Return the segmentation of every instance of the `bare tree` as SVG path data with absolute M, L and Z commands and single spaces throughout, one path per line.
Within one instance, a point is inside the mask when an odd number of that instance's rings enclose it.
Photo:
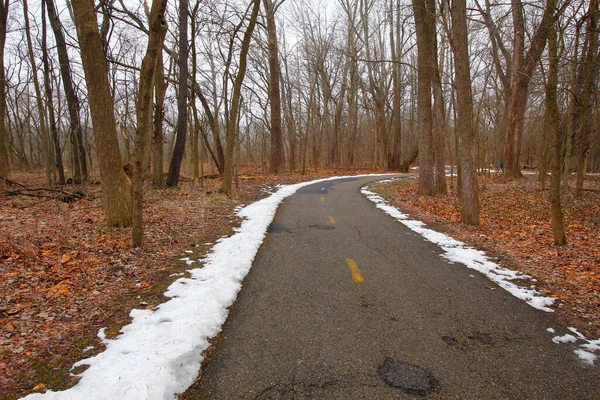
M 7 20 L 9 9 L 10 0 L 0 1 L 0 178 L 8 179 L 9 175 L 9 164 L 8 149 L 6 145 L 7 137 L 5 121 L 6 117 L 6 87 L 5 64 L 4 58 L 5 54 L 5 48 L 7 29 Z
M 231 195 L 234 161 L 234 151 L 239 131 L 239 127 L 238 118 L 240 110 L 241 94 L 242 84 L 246 73 L 247 63 L 247 57 L 253 32 L 260 7 L 260 0 L 253 0 L 253 6 L 246 30 L 243 37 L 239 59 L 239 67 L 235 78 L 231 106 L 227 128 L 227 136 L 225 154 L 225 164 L 222 184 L 220 190 L 227 195 Z
M 141 247 L 143 239 L 143 207 L 144 203 L 143 188 L 145 173 L 149 159 L 149 145 L 152 133 L 153 92 L 155 81 L 156 68 L 163 68 L 158 62 L 167 30 L 167 26 L 164 16 L 168 0 L 153 0 L 152 6 L 149 17 L 149 34 L 146 52 L 142 62 L 136 106 L 137 127 L 133 166 L 133 201 L 132 224 L 132 247 Z
M 103 205 L 107 223 L 111 226 L 127 226 L 131 224 L 132 212 L 132 198 L 131 181 L 123 170 L 113 109 L 114 104 L 110 89 L 108 78 L 108 71 L 104 51 L 95 13 L 93 0 L 73 0 L 72 4 L 87 86 L 94 134 L 95 145 L 99 155 L 98 159 L 101 179 L 103 187 Z
M 551 211 L 554 243 L 557 245 L 567 245 L 561 202 L 561 169 L 563 157 L 563 144 L 566 136 L 560 128 L 560 117 L 557 99 L 558 73 L 558 66 L 557 33 L 553 21 L 547 21 L 552 24 L 548 29 L 548 54 L 549 60 L 548 77 L 546 86 L 545 109 L 545 129 L 549 134 L 551 142 L 551 174 L 550 193 Z
M 270 111 L 271 147 L 269 169 L 270 173 L 276 173 L 280 172 L 283 166 L 283 144 L 282 121 L 280 82 L 281 76 L 279 60 L 279 53 L 277 37 L 276 21 L 275 16 L 277 9 L 285 0 L 281 0 L 274 2 L 271 0 L 263 0 L 267 26 L 267 37 L 269 68 L 269 89 Z
M 452 36 L 451 44 L 454 55 L 456 95 L 457 99 L 457 115 L 456 128 L 459 135 L 461 168 L 461 213 L 462 221 L 467 224 L 474 225 L 479 224 L 479 205 L 477 176 L 475 163 L 476 145 L 476 135 L 473 125 L 473 97 L 472 93 L 468 47 L 466 4 L 466 0 L 451 0 Z
M 61 76 L 64 91 L 67 102 L 69 115 L 69 136 L 71 145 L 74 171 L 73 172 L 73 181 L 77 183 L 88 180 L 88 174 L 86 156 L 80 119 L 80 103 L 76 93 L 72 77 L 71 64 L 69 59 L 67 47 L 62 25 L 56 9 L 54 0 L 45 0 L 50 24 L 54 34 L 58 56 Z
M 179 177 L 182 160 L 184 155 L 187 132 L 188 114 L 187 101 L 188 103 L 188 77 L 189 73 L 188 68 L 188 0 L 181 0 L 179 3 L 179 49 L 178 56 L 179 78 L 179 90 L 177 102 L 178 108 L 177 133 L 174 149 L 169 169 L 166 185 L 172 187 L 177 185 Z

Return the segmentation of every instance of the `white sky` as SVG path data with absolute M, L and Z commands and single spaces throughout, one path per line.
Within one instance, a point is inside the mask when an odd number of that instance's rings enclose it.
M 232 236 L 220 239 L 203 259 L 193 260 L 193 250 L 187 250 L 183 260 L 190 264 L 198 262 L 204 267 L 189 270 L 190 277 L 177 279 L 164 294 L 171 299 L 151 310 L 131 310 L 132 322 L 123 328 L 116 340 L 105 339 L 103 329 L 98 333 L 106 345 L 105 351 L 78 362 L 73 366 L 90 365 L 81 375 L 81 380 L 73 388 L 60 392 L 35 393 L 23 398 L 29 400 L 112 400 L 116 399 L 139 400 L 155 400 L 176 399 L 178 393 L 184 392 L 197 378 L 202 358 L 202 352 L 210 346 L 208 339 L 218 335 L 228 315 L 227 308 L 235 301 L 243 280 L 250 268 L 278 206 L 283 199 L 295 193 L 299 188 L 338 177 L 283 186 L 266 198 L 241 209 L 235 214 L 245 220 Z M 448 260 L 461 263 L 484 274 L 503 288 L 534 307 L 549 312 L 554 299 L 541 296 L 535 289 L 519 287 L 510 280 L 525 277 L 520 273 L 502 268 L 490 261 L 483 253 L 445 235 L 426 228 L 422 222 L 412 220 L 366 188 L 361 191 L 378 207 L 428 240 L 440 246 Z M 569 328 L 576 336 L 554 336 L 556 344 L 575 340 L 578 347 L 575 352 L 583 361 L 593 365 L 600 352 L 600 340 L 589 341 L 576 330 Z M 555 333 L 550 327 L 547 332 Z

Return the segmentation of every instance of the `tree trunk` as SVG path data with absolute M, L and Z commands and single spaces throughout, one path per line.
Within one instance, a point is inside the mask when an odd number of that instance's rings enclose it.
M 554 244 L 563 246 L 567 244 L 561 202 L 561 168 L 563 157 L 563 147 L 565 135 L 559 127 L 560 123 L 560 117 L 557 99 L 558 71 L 557 34 L 553 22 L 549 29 L 548 44 L 549 62 L 548 81 L 546 86 L 545 111 L 545 130 L 547 130 L 551 141 L 551 171 L 550 194 L 552 225 Z
M 60 68 L 60 71 L 68 107 L 69 117 L 69 135 L 72 149 L 74 169 L 73 174 L 73 181 L 77 183 L 88 180 L 88 173 L 86 157 L 86 153 L 84 145 L 80 119 L 80 103 L 74 88 L 70 64 L 65 37 L 62 29 L 62 25 L 56 11 L 54 0 L 46 0 L 46 3 L 49 19 L 55 38 Z
M 177 104 L 178 108 L 177 133 L 175 144 L 167 178 L 166 185 L 170 187 L 176 186 L 179 179 L 181 164 L 184 156 L 187 131 L 187 126 L 188 78 L 188 4 L 188 0 L 181 0 L 179 3 L 179 56 L 178 60 L 179 74 L 179 83 Z
M 154 78 L 155 103 L 152 146 L 153 152 L 153 179 L 155 188 L 160 188 L 164 187 L 164 171 L 163 156 L 164 144 L 163 125 L 164 115 L 165 83 L 163 67 L 163 61 L 162 52 L 159 52 L 158 55 L 156 69 Z
M 435 38 L 431 38 L 431 25 L 435 23 L 434 16 L 429 15 L 426 0 L 412 0 L 417 39 L 417 70 L 418 78 L 417 111 L 419 147 L 418 166 L 419 164 L 419 194 L 430 195 L 435 194 L 434 177 L 434 150 L 432 132 L 432 127 L 433 121 L 431 95 L 432 71 L 434 66 L 431 65 L 433 57 L 431 53 L 433 49 L 430 45 Z
M 7 20 L 9 9 L 10 0 L 0 1 L 0 178 L 9 179 L 9 164 L 8 149 L 6 145 L 7 139 L 7 134 L 5 122 L 6 118 L 6 85 L 4 63 L 4 54 L 7 29 Z
M 594 108 L 595 98 L 597 94 L 597 82 L 599 69 L 598 62 L 599 62 L 598 21 L 600 12 L 598 0 L 591 0 L 589 7 L 583 61 L 578 72 L 577 83 L 573 91 L 576 98 L 574 114 L 577 118 L 573 118 L 573 148 L 577 170 L 577 174 L 575 188 L 575 197 L 580 198 L 583 194 L 583 185 L 586 172 L 586 162 L 588 153 L 590 149 L 590 139 L 593 128 Z
M 27 41 L 28 54 L 32 72 L 32 77 L 36 98 L 36 103 L 38 110 L 41 138 L 40 136 L 42 155 L 42 162 L 45 173 L 46 185 L 51 185 L 51 164 L 49 144 L 49 137 L 46 122 L 46 113 L 37 74 L 37 68 L 33 48 L 29 19 L 28 4 L 27 0 L 23 0 L 23 11 L 25 23 L 25 34 Z
M 94 135 L 95 144 L 98 154 L 98 160 L 103 192 L 103 205 L 107 223 L 111 226 L 127 226 L 131 224 L 132 200 L 131 181 L 124 172 L 121 160 L 114 111 L 114 103 L 111 95 L 108 77 L 108 72 L 94 8 L 94 0 L 73 0 L 72 5 L 75 17 L 75 23 L 79 40 L 84 71 L 87 85 Z
M 523 5 L 520 0 L 511 0 L 514 32 L 513 59 L 508 107 L 506 114 L 506 133 L 504 149 L 505 173 L 510 180 L 520 176 L 520 156 L 524 124 L 525 110 L 527 102 L 528 88 L 532 73 L 538 63 L 544 49 L 548 32 L 548 21 L 553 21 L 557 0 L 547 0 L 542 19 L 538 28 L 532 37 L 530 47 L 526 55 L 524 50 L 525 36 Z
M 281 105 L 280 82 L 280 69 L 275 15 L 276 7 L 272 0 L 263 0 L 265 10 L 267 25 L 267 39 L 269 70 L 269 94 L 270 114 L 271 142 L 269 171 L 272 173 L 280 173 L 283 166 L 283 145 L 282 128 Z
M 149 35 L 146 53 L 142 61 L 136 105 L 137 128 L 133 164 L 133 204 L 132 243 L 133 247 L 141 247 L 143 240 L 143 207 L 144 203 L 143 188 L 146 170 L 149 160 L 149 145 L 152 134 L 153 91 L 155 80 L 155 72 L 158 67 L 163 68 L 158 62 L 167 30 L 167 26 L 164 16 L 168 0 L 153 0 L 149 18 Z
M 452 28 L 452 46 L 455 62 L 455 77 L 457 104 L 457 119 L 456 126 L 457 132 L 460 136 L 461 182 L 462 189 L 461 204 L 461 216 L 464 223 L 471 225 L 479 225 L 479 207 L 477 173 L 474 160 L 476 152 L 476 136 L 473 126 L 473 101 L 470 72 L 470 65 L 468 51 L 467 19 L 466 12 L 466 0 L 452 0 L 451 8 Z
M 50 130 L 55 152 L 55 166 L 59 176 L 59 185 L 65 185 L 65 178 L 62 154 L 54 109 L 52 84 L 50 77 L 51 73 L 50 71 L 49 58 L 47 50 L 46 17 L 44 6 L 46 0 L 42 0 L 42 48 L 44 72 L 44 76 L 45 96 L 48 107 Z
M 232 102 L 229 117 L 229 122 L 227 128 L 227 136 L 225 154 L 225 165 L 221 190 L 225 195 L 231 196 L 234 160 L 234 152 L 238 133 L 239 135 L 238 116 L 240 110 L 241 90 L 247 67 L 247 57 L 253 32 L 256 22 L 260 5 L 260 0 L 253 0 L 254 4 L 247 28 L 243 38 L 241 47 L 238 71 L 234 82 Z

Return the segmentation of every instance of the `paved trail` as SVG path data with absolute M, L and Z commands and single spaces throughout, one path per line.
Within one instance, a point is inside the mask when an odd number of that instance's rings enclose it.
M 305 187 L 282 203 L 263 245 L 248 276 L 212 359 L 205 368 L 201 381 L 188 392 L 191 399 L 393 399 L 412 398 L 420 391 L 429 399 L 600 399 L 600 374 L 597 368 L 585 367 L 575 356 L 570 345 L 555 345 L 546 329 L 552 327 L 560 334 L 567 333 L 543 312 L 536 310 L 499 288 L 486 278 L 461 265 L 449 263 L 440 257 L 441 250 L 380 211 L 359 193 L 359 188 L 375 178 L 352 178 L 322 183 Z M 414 390 L 409 392 L 387 385 L 383 379 Z

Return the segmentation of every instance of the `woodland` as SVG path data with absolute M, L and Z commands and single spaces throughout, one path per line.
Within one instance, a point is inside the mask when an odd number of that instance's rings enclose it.
M 95 332 L 108 325 L 108 334 L 116 335 L 132 307 L 150 307 L 160 302 L 170 274 L 186 271 L 178 260 L 186 246 L 210 242 L 230 233 L 236 222 L 231 216 L 236 206 L 263 197 L 266 187 L 327 176 L 377 172 L 413 172 L 416 177 L 379 188 L 388 201 L 433 225 L 498 256 L 500 262 L 538 278 L 542 291 L 560 300 L 557 318 L 594 337 L 600 336 L 600 245 L 597 232 L 600 228 L 600 104 L 597 99 L 600 61 L 600 0 L 499 1 L 495 0 L 183 0 L 178 2 L 165 0 L 0 0 L 0 352 L 0 397 L 15 398 L 32 390 L 59 389 L 75 383 L 68 370 L 90 344 L 100 348 Z

